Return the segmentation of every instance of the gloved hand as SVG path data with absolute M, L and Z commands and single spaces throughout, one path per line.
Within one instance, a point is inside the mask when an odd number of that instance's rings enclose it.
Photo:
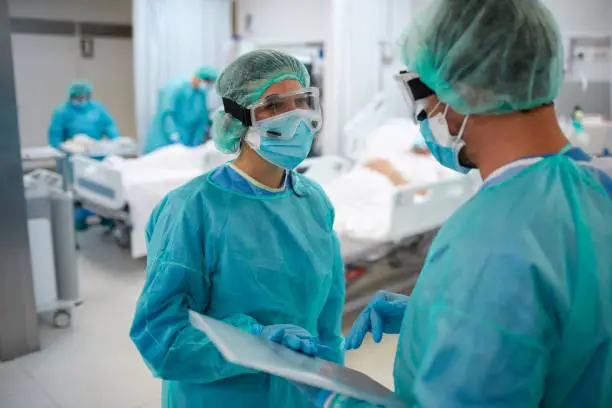
M 257 334 L 266 339 L 283 345 L 293 350 L 309 356 L 316 356 L 321 346 L 318 338 L 313 336 L 305 329 L 295 325 L 287 324 L 277 324 L 279 325 L 262 326 Z
M 405 310 L 408 304 L 409 300 L 408 296 L 387 292 L 379 291 L 373 298 L 367 306 L 358 317 L 346 339 L 345 346 L 346 350 L 356 349 L 361 346 L 367 332 L 371 332 L 375 342 L 379 343 L 382 339 L 383 333 L 392 334 L 398 334 L 400 329 Z

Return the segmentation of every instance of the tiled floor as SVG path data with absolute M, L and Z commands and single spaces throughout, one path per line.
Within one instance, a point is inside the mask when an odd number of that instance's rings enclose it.
M 160 407 L 160 382 L 152 377 L 137 353 L 128 336 L 129 329 L 136 299 L 142 287 L 144 272 L 144 262 L 131 260 L 127 253 L 117 248 L 108 237 L 102 236 L 99 231 L 90 231 L 79 238 L 81 248 L 79 262 L 81 277 L 81 288 L 84 304 L 74 311 L 72 328 L 64 330 L 59 330 L 42 327 L 42 351 L 0 365 L 0 408 L 149 408 Z M 379 346 L 368 342 L 360 350 L 347 354 L 347 364 L 368 374 L 387 386 L 392 387 L 392 367 L 397 339 L 390 337 Z

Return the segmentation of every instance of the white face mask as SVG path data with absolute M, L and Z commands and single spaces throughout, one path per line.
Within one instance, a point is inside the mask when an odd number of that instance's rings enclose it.
M 458 135 L 452 135 L 449 128 L 448 122 L 446 118 L 448 113 L 449 107 L 447 104 L 443 112 L 440 112 L 432 116 L 429 116 L 429 119 L 431 130 L 438 144 L 444 147 L 449 147 L 458 152 L 465 144 L 462 138 L 469 118 L 469 115 L 464 118 L 460 129 Z M 440 101 L 432 111 L 433 113 L 440 106 Z
M 464 174 L 469 172 L 470 168 L 461 165 L 459 161 L 459 153 L 465 145 L 462 137 L 468 122 L 469 115 L 465 117 L 458 135 L 455 136 L 451 134 L 446 118 L 449 107 L 447 105 L 444 111 L 433 115 L 421 122 L 420 126 L 422 135 L 427 145 L 433 156 L 437 159 L 439 163 L 446 167 Z M 440 103 L 431 111 L 436 111 Z

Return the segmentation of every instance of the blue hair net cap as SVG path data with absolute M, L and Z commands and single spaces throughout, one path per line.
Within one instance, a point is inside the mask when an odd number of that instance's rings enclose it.
M 461 114 L 500 114 L 531 109 L 553 101 L 558 95 L 562 85 L 564 68 L 562 37 L 551 13 L 539 0 L 434 0 L 414 21 L 400 41 L 400 46 L 404 62 L 408 70 L 418 73 L 422 81 L 435 92 L 439 100 L 448 105 Z
M 245 107 L 249 106 L 259 99 L 269 86 L 287 79 L 295 79 L 304 87 L 310 86 L 310 77 L 304 64 L 292 56 L 276 50 L 265 49 L 252 51 L 238 58 L 223 71 L 217 82 L 217 93 L 223 98 L 229 99 Z M 240 141 L 248 129 L 242 123 L 220 109 L 215 115 L 211 132 L 213 140 L 220 151 L 226 153 L 236 153 L 240 146 Z
M 83 96 L 91 94 L 93 90 L 93 85 L 88 81 L 79 80 L 72 82 L 69 88 L 68 93 L 70 98 Z
M 216 70 L 212 67 L 208 66 L 204 66 L 199 69 L 196 73 L 196 77 L 201 80 L 216 81 L 218 75 L 217 74 Z

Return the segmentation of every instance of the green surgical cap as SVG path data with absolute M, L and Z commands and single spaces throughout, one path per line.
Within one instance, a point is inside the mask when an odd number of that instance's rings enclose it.
M 305 66 L 296 58 L 282 52 L 274 50 L 257 50 L 243 55 L 237 59 L 223 71 L 217 82 L 217 93 L 223 98 L 230 99 L 244 107 L 248 107 L 260 98 L 269 86 L 287 79 L 298 80 L 303 87 L 310 87 L 310 78 Z M 236 153 L 240 146 L 240 141 L 248 129 L 242 123 L 220 109 L 213 118 L 212 137 L 218 149 L 225 153 Z
M 216 81 L 217 77 L 217 73 L 215 69 L 212 67 L 208 66 L 204 66 L 199 69 L 196 73 L 196 77 L 201 80 Z
M 70 98 L 78 97 L 91 94 L 93 89 L 93 85 L 88 81 L 84 81 L 78 80 L 80 81 L 74 81 L 70 86 L 68 92 Z
M 557 96 L 562 85 L 564 68 L 562 39 L 557 25 L 550 11 L 539 0 L 434 0 L 414 21 L 400 41 L 400 46 L 404 62 L 408 70 L 419 74 L 422 81 L 435 92 L 439 100 L 448 105 L 461 114 L 500 114 L 531 109 L 553 101 Z

